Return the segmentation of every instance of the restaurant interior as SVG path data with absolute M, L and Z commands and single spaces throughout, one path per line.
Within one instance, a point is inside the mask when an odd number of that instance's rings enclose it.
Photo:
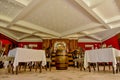
M 24 80 L 64 80 L 95 80 L 118 80 L 120 76 L 119 74 L 120 72 L 120 23 L 119 25 L 120 19 L 120 0 L 0 0 L 0 80 L 19 80 L 20 78 Z

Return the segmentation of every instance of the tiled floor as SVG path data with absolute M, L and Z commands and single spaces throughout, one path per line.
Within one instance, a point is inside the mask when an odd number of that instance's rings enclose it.
M 81 71 L 77 68 L 69 67 L 71 68 L 69 68 L 66 70 L 57 70 L 54 68 L 53 67 L 51 71 L 48 70 L 47 72 L 44 68 L 42 72 L 43 73 L 39 73 L 39 71 L 35 72 L 36 71 L 32 70 L 31 73 L 28 69 L 25 73 L 25 71 L 18 72 L 20 73 L 17 75 L 13 74 L 9 74 L 8 75 L 7 70 L 3 69 L 0 69 L 0 80 L 120 80 L 120 73 L 116 74 L 113 74 L 111 69 L 111 71 L 107 70 L 105 72 L 101 70 L 99 72 L 97 71 L 88 72 L 88 70 L 84 71 Z

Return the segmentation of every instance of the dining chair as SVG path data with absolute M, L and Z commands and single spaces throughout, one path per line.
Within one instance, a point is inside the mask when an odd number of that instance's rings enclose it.
M 47 63 L 45 67 L 47 71 L 47 69 L 48 67 L 50 72 L 51 70 L 51 66 L 52 62 L 51 58 L 46 58 L 46 61 Z
M 4 61 L 8 61 L 9 62 L 7 66 L 8 68 L 8 73 L 12 73 L 13 74 L 14 73 L 13 68 L 14 57 L 6 57 L 5 56 Z
M 84 64 L 84 58 L 79 58 L 78 61 L 77 60 L 80 70 L 82 71 L 83 68 L 85 71 Z
M 35 61 L 34 63 L 34 67 L 33 67 L 35 70 L 36 73 L 37 69 L 41 70 L 39 71 L 41 74 L 42 70 L 42 61 Z

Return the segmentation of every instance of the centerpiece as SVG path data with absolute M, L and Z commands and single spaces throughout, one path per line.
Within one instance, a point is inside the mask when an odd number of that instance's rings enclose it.
M 66 46 L 64 45 L 65 43 L 63 45 L 63 42 L 59 42 L 56 46 L 56 57 L 55 62 L 57 71 L 58 70 L 63 70 L 67 69 L 68 65 L 68 58 L 66 50 Z

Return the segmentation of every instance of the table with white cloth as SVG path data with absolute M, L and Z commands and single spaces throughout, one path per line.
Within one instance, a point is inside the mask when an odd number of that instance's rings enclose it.
M 15 57 L 14 59 L 13 66 L 15 71 L 17 66 L 18 66 L 19 62 L 24 62 L 37 61 L 42 61 L 42 66 L 45 66 L 46 65 L 46 61 L 45 50 L 38 50 L 34 49 L 20 48 L 17 48 L 13 49 L 9 51 L 8 56 Z
M 116 63 L 117 65 L 116 58 L 118 56 L 120 56 L 120 50 L 113 48 L 104 48 L 100 49 L 90 50 L 85 51 L 84 64 L 84 68 L 87 68 L 89 64 L 87 63 L 91 63 L 104 62 L 112 62 L 113 68 L 114 66 L 114 72 L 116 69 Z

